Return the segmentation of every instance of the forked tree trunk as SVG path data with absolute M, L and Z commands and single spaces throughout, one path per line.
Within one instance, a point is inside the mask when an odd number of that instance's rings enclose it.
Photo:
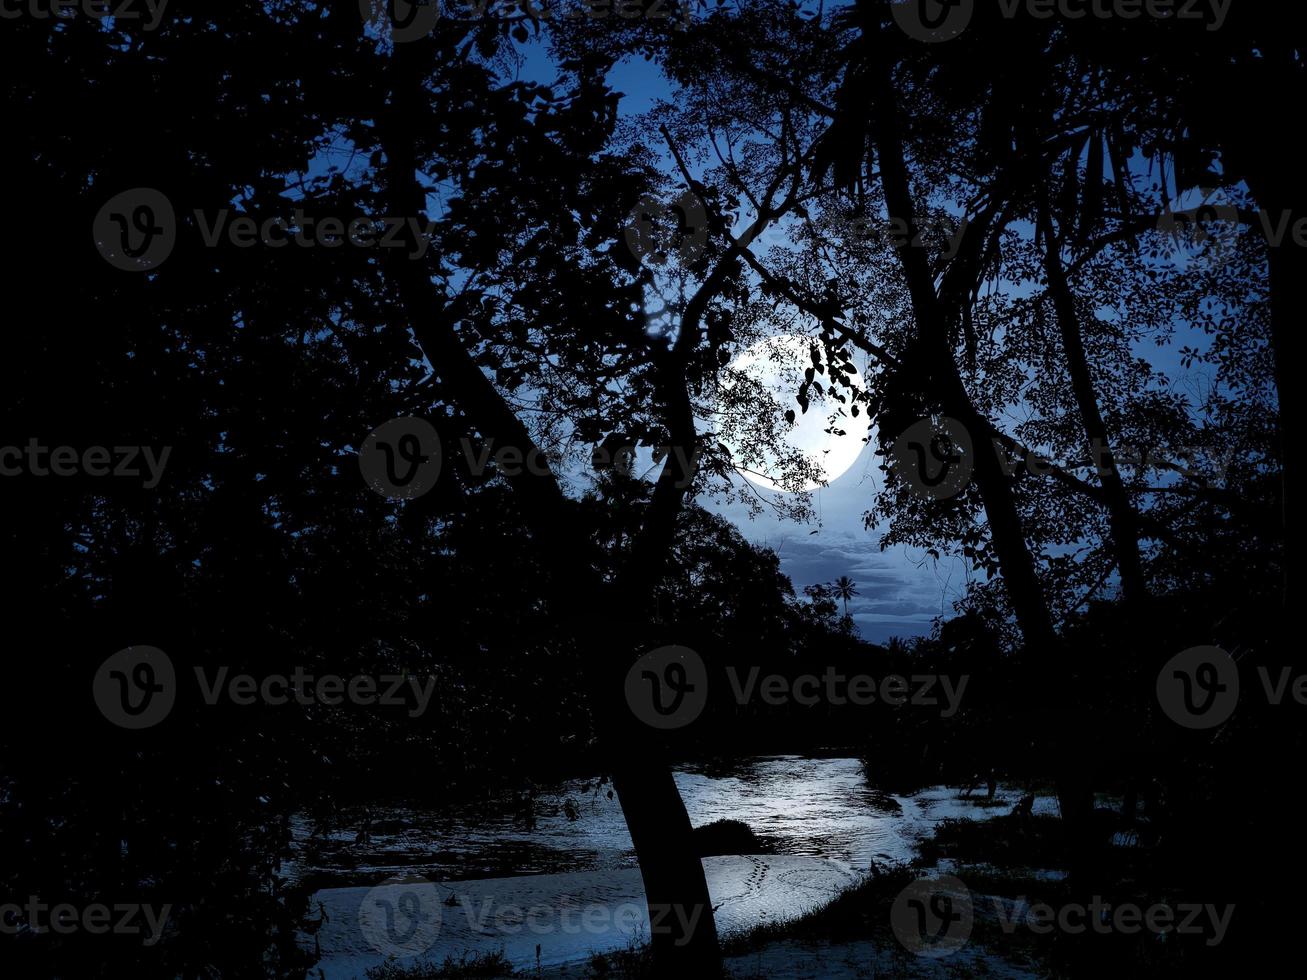
M 1047 699 L 1074 698 L 1070 666 L 1062 656 L 1045 597 L 1026 538 L 1011 482 L 987 437 L 991 429 L 968 395 L 949 342 L 945 313 L 936 290 L 918 231 L 889 58 L 884 56 L 873 69 L 873 133 L 889 216 L 906 225 L 908 245 L 898 249 L 914 311 L 919 339 L 927 353 L 930 367 L 923 392 L 967 429 L 976 448 L 973 477 L 980 492 L 1004 584 L 1027 649 L 1049 659 Z M 1060 753 L 1057 791 L 1071 852 L 1070 877 L 1082 883 L 1088 878 L 1092 808 L 1091 783 L 1078 747 L 1085 741 L 1073 722 L 1058 713 L 1054 739 Z
M 570 588 L 560 590 L 565 618 L 588 646 L 591 669 L 589 690 L 597 731 L 641 868 L 651 923 L 650 942 L 658 976 L 709 977 L 720 975 L 720 951 L 703 866 L 691 839 L 691 825 L 669 765 L 648 729 L 642 729 L 624 701 L 624 680 L 630 652 L 619 639 L 648 620 L 640 599 L 650 594 L 644 580 L 666 561 L 689 475 L 677 467 L 689 454 L 672 452 L 630 561 L 616 584 L 606 588 L 587 559 L 587 541 L 577 539 L 566 498 L 554 475 L 524 471 L 509 478 L 538 546 Z M 484 436 L 499 445 L 519 448 L 526 459 L 535 447 L 528 431 L 464 346 L 426 267 L 392 248 L 389 268 L 413 331 L 430 362 L 438 366 L 444 386 Z M 380 123 L 389 201 L 395 215 L 425 215 L 426 201 L 416 178 L 418 164 L 411 127 L 422 89 L 418 45 L 402 45 L 394 53 L 392 96 Z M 687 394 L 668 401 L 674 442 L 695 439 Z
M 929 377 L 922 379 L 923 393 L 966 428 L 976 449 L 973 475 L 982 498 L 1004 582 L 1016 619 L 1028 646 L 1053 656 L 1055 637 L 1047 605 L 1027 543 L 1011 482 L 988 438 L 991 427 L 976 408 L 962 380 L 948 337 L 945 312 L 937 294 L 915 218 L 915 211 L 897 114 L 897 102 L 887 64 L 878 70 L 874 113 L 876 143 L 885 198 L 891 219 L 907 228 L 906 245 L 898 249 L 914 310 L 918 337 L 927 355 Z

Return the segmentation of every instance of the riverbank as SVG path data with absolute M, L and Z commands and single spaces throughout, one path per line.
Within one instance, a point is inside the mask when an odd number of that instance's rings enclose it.
M 353 980 L 379 968 L 415 967 L 414 977 L 437 976 L 448 959 L 455 976 L 495 976 L 467 970 L 498 968 L 518 971 L 502 975 L 571 977 L 640 975 L 639 945 L 651 931 L 638 872 L 617 802 L 583 780 L 537 796 L 532 827 L 503 814 L 489 814 L 479 824 L 471 813 L 373 815 L 366 836 L 342 827 L 314 850 L 304 847 L 303 880 L 327 884 L 314 890 L 304 944 L 320 958 L 311 975 L 322 980 Z M 940 826 L 969 826 L 1010 811 L 1023 796 L 1016 787 L 1000 786 L 994 800 L 962 797 L 956 789 L 939 786 L 899 797 L 868 788 L 858 760 L 770 757 L 743 761 L 732 768 L 688 766 L 675 773 L 692 820 L 698 828 L 730 818 L 746 824 L 760 854 L 717 854 L 703 859 L 718 928 L 736 975 L 803 976 L 818 963 L 818 976 L 874 975 L 905 950 L 892 938 L 853 928 L 839 935 L 821 931 L 841 907 L 877 907 L 884 893 L 913 862 Z M 1031 809 L 1036 816 L 1056 812 L 1052 799 L 1037 795 Z M 466 875 L 459 870 L 486 866 L 510 873 Z

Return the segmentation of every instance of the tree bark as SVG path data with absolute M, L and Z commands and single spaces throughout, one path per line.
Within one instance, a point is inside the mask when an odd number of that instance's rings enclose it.
M 926 351 L 929 376 L 923 380 L 926 395 L 966 428 L 976 446 L 974 476 L 984 505 L 1004 581 L 1016 618 L 1028 647 L 1053 652 L 1055 637 L 1048 608 L 1027 543 L 1011 485 L 988 438 L 990 424 L 979 413 L 967 392 L 950 347 L 944 311 L 935 288 L 918 228 L 897 114 L 897 103 L 888 65 L 877 68 L 877 90 L 874 105 L 875 138 L 885 198 L 891 219 L 904 223 L 907 243 L 898 250 L 915 314 L 918 337 Z
M 1046 189 L 1041 184 L 1038 205 L 1038 227 L 1044 242 L 1045 271 L 1074 395 L 1091 458 L 1097 465 L 1103 489 L 1113 547 L 1121 579 L 1123 596 L 1131 602 L 1146 598 L 1147 593 L 1139 546 L 1139 523 L 1117 466 L 1108 429 L 1100 411 L 1098 398 L 1088 364 L 1078 313 L 1062 261 L 1048 208 Z
M 889 216 L 906 226 L 906 245 L 898 250 L 913 305 L 919 339 L 927 353 L 930 376 L 924 380 L 924 393 L 967 429 L 976 445 L 974 475 L 986 513 L 1005 586 L 1027 649 L 1051 658 L 1046 692 L 1048 699 L 1071 698 L 1072 674 L 1062 655 L 1009 479 L 987 436 L 992 428 L 970 399 L 949 342 L 946 318 L 918 232 L 889 58 L 881 58 L 875 66 L 873 107 L 874 139 Z M 1091 780 L 1078 750 L 1083 740 L 1074 721 L 1058 713 L 1054 735 L 1060 754 L 1056 784 L 1070 855 L 1069 877 L 1078 889 L 1087 881 L 1091 867 L 1089 831 L 1092 817 Z
M 703 865 L 693 846 L 690 821 L 669 764 L 658 745 L 625 705 L 624 682 L 632 651 L 621 638 L 648 621 L 643 602 L 670 549 L 688 478 L 677 466 L 693 449 L 693 419 L 686 394 L 683 406 L 672 401 L 669 428 L 684 441 L 686 417 L 689 421 L 689 449 L 670 454 L 630 560 L 614 585 L 604 586 L 595 567 L 587 561 L 588 542 L 576 539 L 571 508 L 555 476 L 526 469 L 508 478 L 539 547 L 570 587 L 558 591 L 568 608 L 562 611 L 590 655 L 589 692 L 598 736 L 640 865 L 651 923 L 650 944 L 659 975 L 709 976 L 720 975 L 720 951 Z M 525 457 L 536 448 L 526 428 L 465 348 L 425 267 L 392 248 L 389 268 L 415 336 L 452 396 L 485 437 L 502 446 L 516 446 Z M 412 60 L 420 46 L 406 44 L 395 51 L 395 80 L 381 125 L 389 201 L 395 215 L 425 215 L 427 206 L 416 176 L 418 162 L 410 128 L 414 103 L 421 93 L 419 67 Z

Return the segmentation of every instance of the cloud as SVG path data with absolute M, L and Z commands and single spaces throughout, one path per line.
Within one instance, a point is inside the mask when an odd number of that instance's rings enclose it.
M 894 635 L 905 638 L 928 634 L 934 617 L 952 615 L 952 605 L 966 585 L 966 571 L 960 560 L 933 561 L 902 547 L 880 552 L 881 529 L 863 527 L 863 517 L 879 484 L 879 471 L 869 448 L 847 474 L 824 489 L 814 492 L 814 506 L 820 505 L 821 524 L 800 524 L 766 515 L 750 520 L 742 504 L 703 502 L 707 508 L 731 520 L 749 541 L 772 548 L 780 556 L 781 570 L 791 578 L 797 592 L 807 585 L 832 581 L 845 574 L 854 581 L 860 594 L 849 603 L 849 611 L 862 637 L 872 642 L 883 642 Z

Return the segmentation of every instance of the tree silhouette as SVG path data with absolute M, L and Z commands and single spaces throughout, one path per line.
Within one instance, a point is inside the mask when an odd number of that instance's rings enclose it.
M 859 594 L 855 587 L 856 583 L 846 576 L 840 576 L 832 585 L 833 593 L 842 600 L 844 604 L 844 611 L 846 618 L 848 614 L 848 602 L 855 596 Z
M 11 293 L 26 311 L 0 339 L 9 373 L 0 425 L 0 540 L 18 573 L 3 597 L 6 622 L 32 627 L 11 658 L 0 747 L 0 893 L 57 902 L 130 901 L 175 905 L 171 931 L 155 946 L 0 931 L 3 957 L 23 976 L 305 976 L 311 918 L 300 818 L 337 830 L 355 807 L 479 798 L 511 809 L 507 785 L 582 772 L 612 776 L 651 905 L 707 906 L 710 894 L 672 768 L 678 758 L 847 747 L 866 756 L 875 790 L 998 772 L 1056 785 L 1072 894 L 1103 884 L 1234 899 L 1244 933 L 1217 955 L 1245 970 L 1269 949 L 1262 927 L 1296 905 L 1291 873 L 1263 887 L 1248 868 L 1300 869 L 1281 769 L 1305 739 L 1296 713 L 1250 699 L 1211 737 L 1173 726 L 1156 696 L 1159 671 L 1183 648 L 1222 644 L 1245 674 L 1297 669 L 1282 641 L 1300 573 L 1287 545 L 1300 521 L 1296 358 L 1307 262 L 1292 225 L 1307 214 L 1297 153 L 1281 144 L 1305 89 L 1302 10 L 1240 3 L 1219 33 L 1172 18 L 1050 20 L 981 3 L 959 39 L 928 46 L 902 32 L 884 0 L 814 10 L 779 0 L 707 5 L 686 26 L 653 19 L 542 20 L 531 11 L 437 18 L 428 36 L 402 42 L 347 0 L 203 3 L 143 31 L 126 18 L 6 16 L 0 39 L 12 232 L 0 247 Z M 874 647 L 853 633 L 850 577 L 795 592 L 778 558 L 708 507 L 716 495 L 802 517 L 809 497 L 764 495 L 740 476 L 770 458 L 796 491 L 816 469 L 782 440 L 797 413 L 874 438 L 887 478 L 866 483 L 865 520 L 883 548 L 967 566 L 962 598 L 927 635 Z M 957 718 L 711 702 L 691 730 L 665 735 L 637 722 L 623 688 L 636 657 L 666 643 L 698 648 L 720 693 L 727 669 L 967 673 L 976 683 Z M 185 693 L 157 727 L 115 725 L 91 695 L 105 658 L 138 644 L 165 650 L 179 674 L 402 674 L 436 679 L 433 713 L 419 718 L 331 703 L 246 706 Z M 360 478 L 360 449 L 383 422 L 423 417 L 443 445 L 439 477 L 424 496 L 392 500 Z M 968 430 L 975 474 L 948 500 L 920 494 L 890 462 L 900 432 L 946 415 Z M 171 255 L 145 272 L 107 262 L 101 211 L 116 197 L 146 187 L 176 211 Z M 210 229 L 294 214 L 298 223 L 401 216 L 395 248 L 241 242 Z M 29 446 L 169 448 L 161 482 L 50 472 L 23 464 Z M 1207 186 L 1230 196 L 1230 247 L 1184 266 L 1161 220 L 1179 196 Z M 812 356 L 776 393 L 736 376 L 731 361 L 761 338 L 798 333 Z M 653 935 L 657 975 L 710 976 L 721 965 L 715 923 L 705 914 L 693 935 Z M 1139 859 L 1112 849 L 1095 792 L 1141 801 L 1153 843 Z M 670 86 L 646 111 L 630 112 L 610 76 L 638 55 Z M 642 249 L 631 217 L 674 201 L 686 248 Z

